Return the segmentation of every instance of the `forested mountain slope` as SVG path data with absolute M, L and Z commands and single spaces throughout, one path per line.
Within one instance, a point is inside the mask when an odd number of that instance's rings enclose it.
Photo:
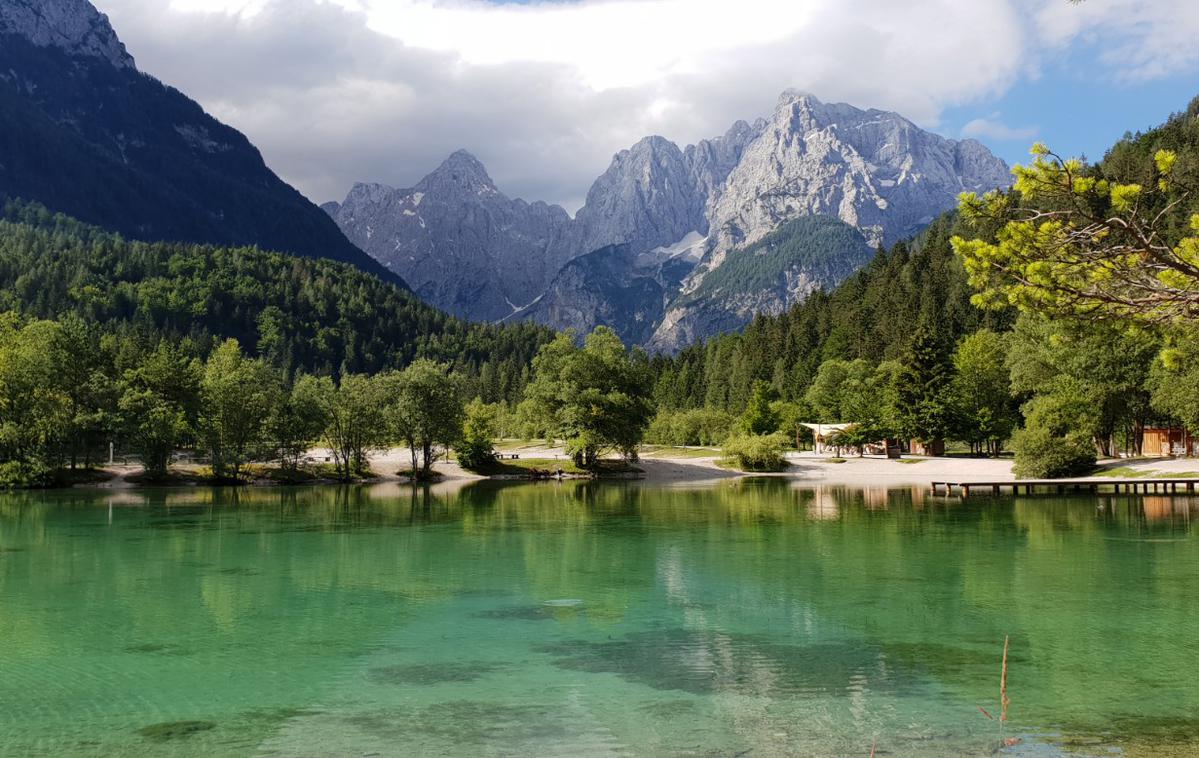
M 942 215 L 918 238 L 877 254 L 869 264 L 831 291 L 818 290 L 783 315 L 758 317 L 740 334 L 722 336 L 683 350 L 675 359 L 655 358 L 659 373 L 658 398 L 663 407 L 682 408 L 706 406 L 740 412 L 757 380 L 769 382 L 784 400 L 801 398 L 824 360 L 863 358 L 871 362 L 900 358 L 921 326 L 934 332 L 949 346 L 962 336 L 980 328 L 1007 329 L 1013 321 L 1014 313 L 982 311 L 972 305 L 964 271 L 949 245 L 960 224 L 955 213 Z
M 257 149 L 243 135 L 213 118 L 187 96 L 138 71 L 105 17 L 84 0 L 46 0 L 36 3 L 0 1 L 0 198 L 23 198 L 135 239 L 184 241 L 228 245 L 248 245 L 306 256 L 345 261 L 396 282 L 401 279 L 350 243 L 326 214 L 268 169 Z
M 147 339 L 189 340 L 198 354 L 205 355 L 216 341 L 233 336 L 252 354 L 259 354 L 289 373 L 300 369 L 334 375 L 402 366 L 419 357 L 437 358 L 481 382 L 474 388 L 487 399 L 516 398 L 527 376 L 527 367 L 539 346 L 553 335 L 548 329 L 526 323 L 500 327 L 462 322 L 421 302 L 407 290 L 340 262 L 300 258 L 256 249 L 161 243 L 133 242 L 32 205 L 9 203 L 0 226 L 0 311 L 12 310 L 44 319 L 75 313 L 112 331 L 139 335 Z

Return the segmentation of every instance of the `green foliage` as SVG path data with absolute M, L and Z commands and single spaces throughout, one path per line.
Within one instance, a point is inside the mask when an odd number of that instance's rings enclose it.
M 1018 478 L 1029 479 L 1058 478 L 1087 475 L 1094 469 L 1096 462 L 1095 449 L 1089 439 L 1077 434 L 1056 435 L 1050 428 L 1031 424 L 1024 429 L 1018 430 L 1013 437 L 1013 447 L 1016 455 L 1013 471 Z
M 425 478 L 429 477 L 436 458 L 436 447 L 439 442 L 447 448 L 459 441 L 463 432 L 463 407 L 460 378 L 448 373 L 446 365 L 421 358 L 397 375 L 376 379 L 382 382 L 383 402 L 387 403 L 390 425 L 395 439 L 402 440 L 409 446 L 413 470 Z
M 201 411 L 199 421 L 200 432 L 207 445 L 215 478 L 239 481 L 243 466 L 260 453 L 267 439 L 267 422 L 276 412 L 283 390 L 276 375 L 263 362 L 245 358 L 236 340 L 230 339 L 220 345 L 208 359 L 201 382 Z
M 980 224 L 984 233 L 958 236 L 952 242 L 978 292 L 976 303 L 986 306 L 1016 307 L 1059 317 L 1103 317 L 1167 323 L 1199 316 L 1199 207 L 1193 194 L 1199 174 L 1199 121 L 1192 108 L 1145 134 L 1127 138 L 1113 148 L 1098 166 L 1088 166 L 1082 160 L 1060 158 L 1041 145 L 1033 145 L 1031 165 L 1015 167 L 1016 183 L 1013 192 L 962 196 L 961 209 L 967 218 Z
M 848 361 L 833 359 L 822 363 L 804 398 L 815 415 L 815 420 L 825 423 L 851 422 L 876 427 L 889 427 L 894 411 L 892 393 L 896 364 L 888 362 L 875 366 L 863 359 Z
M 794 447 L 799 450 L 804 443 L 813 441 L 813 431 L 803 424 L 810 423 L 815 417 L 810 407 L 805 401 L 791 402 L 779 400 L 772 403 L 772 408 L 778 419 L 778 430 L 793 437 Z
M 705 409 L 694 409 L 685 411 L 659 411 L 647 428 L 645 434 L 645 441 L 652 444 L 675 446 L 703 446 L 720 445 L 731 433 L 736 419 L 724 411 Z
M 825 440 L 826 445 L 837 449 L 848 448 L 856 450 L 859 457 L 863 457 L 866 446 L 885 441 L 891 435 L 891 430 L 875 421 L 867 421 L 867 422 L 852 424 L 827 436 Z
M 779 430 L 780 419 L 772 404 L 774 392 L 768 383 L 760 381 L 754 385 L 753 393 L 747 406 L 738 423 L 739 430 L 743 433 L 750 435 L 758 436 L 771 434 Z
M 1026 426 L 1014 434 L 1013 443 L 1016 459 L 1013 471 L 1019 478 L 1054 478 L 1084 475 L 1094 468 L 1096 460 L 1094 439 L 1098 420 L 1091 400 L 1086 393 L 1086 387 L 1080 382 L 1064 378 L 1049 392 L 1035 397 L 1024 406 Z
M 86 467 L 93 463 L 93 454 L 102 449 L 113 436 L 117 427 L 116 406 L 118 388 L 113 353 L 115 342 L 95 325 L 73 315 L 58 320 L 58 328 L 45 348 L 53 358 L 54 370 L 52 386 L 57 386 L 65 397 L 69 415 L 65 430 L 65 454 L 73 470 L 80 462 Z
M 1151 392 L 1152 407 L 1160 413 L 1177 420 L 1193 430 L 1199 430 L 1199 332 L 1193 326 L 1178 332 L 1153 366 L 1147 384 Z
M 374 377 L 358 374 L 343 375 L 339 386 L 328 395 L 325 411 L 328 421 L 324 436 L 334 460 L 338 476 L 345 481 L 368 473 L 367 456 L 372 451 L 385 447 L 390 440 L 384 410 L 388 397 L 388 389 L 395 380 L 395 372 Z
M 1005 337 L 990 330 L 981 330 L 960 340 L 953 358 L 954 372 L 951 390 L 956 436 L 971 445 L 972 450 L 997 455 L 1019 422 L 1017 404 L 1012 394 L 1009 372 L 1006 362 L 1007 350 Z
M 0 310 L 15 310 L 29 317 L 64 320 L 70 314 L 121 339 L 190 341 L 201 358 L 226 339 L 235 338 L 249 356 L 260 357 L 289 378 L 299 371 L 337 377 L 342 373 L 374 373 L 403 367 L 420 357 L 448 364 L 466 379 L 469 391 L 489 401 L 515 401 L 522 395 L 530 359 L 552 335 L 546 328 L 524 323 L 501 327 L 458 321 L 424 304 L 408 291 L 344 264 L 325 260 L 304 259 L 247 248 L 228 249 L 209 246 L 132 242 L 33 206 L 10 203 L 0 224 Z
M 628 353 L 613 331 L 600 326 L 586 338 L 582 347 L 577 346 L 573 332 L 563 333 L 543 348 L 533 362 L 534 376 L 526 391 L 526 412 L 553 436 L 565 440 L 568 454 L 582 467 L 594 466 L 603 450 L 616 450 L 627 458 L 635 458 L 651 413 L 648 361 L 641 352 Z
M 1091 434 L 1096 444 L 1105 455 L 1112 455 L 1115 435 L 1120 431 L 1139 444 L 1139 431 L 1150 418 L 1149 394 L 1146 388 L 1150 368 L 1159 349 L 1159 340 L 1153 333 L 1138 329 L 1127 329 L 1111 324 L 1045 320 L 1031 316 L 1020 317 L 1012 334 L 1008 362 L 1013 390 L 1022 395 L 1062 393 L 1085 399 L 1074 429 Z
M 313 442 L 319 439 L 329 423 L 329 403 L 334 390 L 331 380 L 302 374 L 296 380 L 290 392 L 282 392 L 266 425 L 267 438 L 284 469 L 294 473 L 298 468 L 301 460 Z
M 1026 421 L 1029 426 L 1048 430 L 1054 436 L 1063 437 L 1069 434 L 1075 434 L 1085 439 L 1093 439 L 1100 423 L 1092 401 L 1083 383 L 1064 377 L 1052 390 L 1036 396 L 1024 405 L 1023 410 Z
M 25 461 L 9 460 L 0 462 L 0 489 L 29 488 L 34 488 L 51 486 L 54 482 L 54 470 L 41 461 Z
M 894 377 L 897 429 L 906 437 L 928 443 L 945 438 L 951 429 L 952 420 L 951 389 L 953 371 L 940 336 L 927 329 L 920 329 L 915 334 L 900 369 Z
M 844 396 L 852 373 L 857 379 L 863 371 L 868 370 L 868 364 L 862 359 L 852 362 L 834 359 L 822 363 L 806 393 L 804 399 L 815 415 L 814 420 L 826 423 L 841 423 L 845 417 L 842 409 Z
M 874 253 L 856 229 L 835 217 L 814 215 L 797 218 L 785 224 L 761 240 L 729 255 L 722 265 L 710 272 L 695 291 L 682 298 L 680 304 L 733 297 L 742 294 L 755 294 L 788 286 L 787 275 L 792 270 L 802 270 L 815 281 L 839 281 L 868 262 Z
M 462 435 L 454 449 L 458 462 L 463 468 L 473 471 L 481 470 L 496 463 L 497 459 L 493 441 L 497 434 L 497 420 L 501 407 L 485 404 L 478 397 L 465 407 Z
M 37 472 L 49 471 L 59 463 L 63 443 L 68 436 L 71 413 L 69 400 L 57 373 L 57 356 L 48 347 L 59 339 L 59 326 L 52 322 L 40 321 L 23 324 L 9 313 L 0 323 L 0 460 L 16 460 L 22 467 L 10 471 L 7 477 L 15 481 L 20 476 L 38 477 Z
M 728 438 L 723 445 L 723 456 L 740 470 L 753 472 L 776 472 L 785 469 L 787 464 L 784 454 L 789 441 L 786 435 L 776 433 L 765 435 L 741 434 Z
M 202 364 L 179 349 L 164 341 L 137 365 L 126 370 L 121 380 L 121 394 L 118 406 L 126 439 L 140 453 L 148 478 L 166 478 L 172 453 L 195 440 L 201 400 Z

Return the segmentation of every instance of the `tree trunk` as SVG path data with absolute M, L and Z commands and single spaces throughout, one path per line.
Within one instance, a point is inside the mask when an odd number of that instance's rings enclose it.
M 423 448 L 422 474 L 426 477 L 430 476 L 433 462 L 433 442 L 425 442 Z

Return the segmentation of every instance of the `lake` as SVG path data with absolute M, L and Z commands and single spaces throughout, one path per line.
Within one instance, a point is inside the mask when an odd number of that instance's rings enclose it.
M 1199 545 L 1192 527 L 1199 498 L 1131 496 L 944 499 L 916 490 L 803 489 L 781 480 L 744 480 L 702 489 L 663 488 L 640 483 L 476 484 L 419 491 L 401 487 L 0 494 L 0 755 L 345 756 L 390 755 L 869 756 L 991 755 L 1195 755 L 1199 749 Z M 1008 722 L 1001 722 L 1000 681 L 1005 636 L 1008 640 Z

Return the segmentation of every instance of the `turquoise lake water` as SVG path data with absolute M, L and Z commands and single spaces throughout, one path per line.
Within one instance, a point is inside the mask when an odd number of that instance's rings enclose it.
M 867 756 L 876 744 L 878 755 L 1199 755 L 1199 542 L 1192 527 L 1199 499 L 1130 496 L 943 499 L 915 490 L 801 489 L 779 480 L 751 480 L 702 489 L 661 488 L 638 483 L 487 484 L 419 491 L 392 485 L 351 489 L 25 493 L 0 495 L 0 755 L 343 756 L 382 755 Z M 1009 720 L 1002 724 L 999 688 L 1004 637 L 1009 637 Z

